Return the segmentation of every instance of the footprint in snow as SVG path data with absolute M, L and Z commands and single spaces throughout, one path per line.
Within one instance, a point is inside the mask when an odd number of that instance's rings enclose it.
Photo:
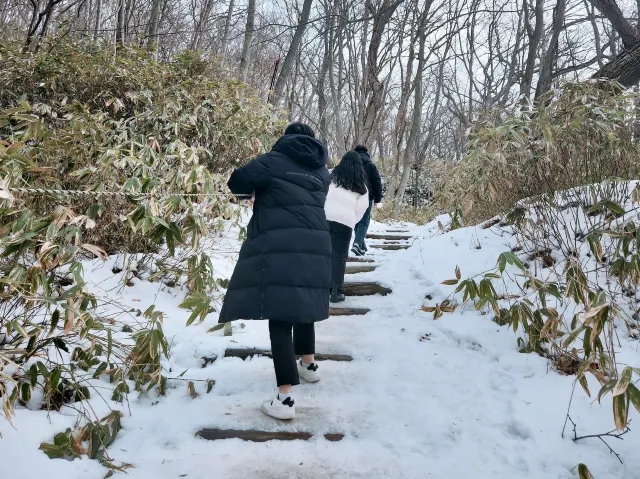
M 490 378 L 490 386 L 493 390 L 513 395 L 517 392 L 517 388 L 515 387 L 513 379 L 502 371 L 500 372 L 492 371 Z
M 508 434 L 515 438 L 519 439 L 526 440 L 530 439 L 531 435 L 531 431 L 526 425 L 515 419 L 512 419 L 510 423 L 507 426 L 506 430 Z

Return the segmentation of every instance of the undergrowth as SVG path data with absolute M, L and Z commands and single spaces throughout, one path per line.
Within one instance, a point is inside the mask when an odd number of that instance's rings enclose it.
M 522 353 L 535 353 L 548 358 L 555 369 L 562 374 L 575 375 L 575 380 L 587 396 L 601 400 L 606 394 L 611 396 L 614 431 L 587 437 L 599 437 L 614 452 L 605 440 L 610 437 L 619 438 L 630 431 L 629 425 L 632 407 L 640 413 L 640 390 L 636 384 L 640 377 L 640 367 L 617 361 L 622 336 L 632 342 L 640 340 L 640 316 L 638 288 L 640 281 L 640 186 L 636 182 L 606 181 L 600 183 L 521 201 L 495 227 L 511 231 L 517 241 L 513 249 L 500 255 L 495 267 L 469 278 L 463 278 L 461 270 L 457 267 L 454 278 L 442 283 L 456 286 L 456 291 L 440 304 L 424 307 L 424 311 L 433 313 L 435 319 L 456 310 L 460 303 L 472 302 L 475 309 L 488 312 L 499 325 L 510 326 L 517 335 L 517 343 Z M 573 440 L 577 441 L 588 436 L 578 436 L 569 406 L 563 435 L 570 422 L 573 426 Z M 595 378 L 600 387 L 598 391 L 591 391 L 587 376 Z
M 205 320 L 226 286 L 217 277 L 207 252 L 216 247 L 203 242 L 239 218 L 237 200 L 223 193 L 225 171 L 261 152 L 280 130 L 283 123 L 271 107 L 252 97 L 242 83 L 217 77 L 216 66 L 203 62 L 193 53 L 181 53 L 168 63 L 157 63 L 136 50 L 123 50 L 118 54 L 65 42 L 25 54 L 0 45 L 0 200 L 0 394 L 5 418 L 11 422 L 16 407 L 76 410 L 81 418 L 77 430 L 63 432 L 42 449 L 51 457 L 75 457 L 85 454 L 119 471 L 105 452 L 119 431 L 121 414 L 117 409 L 105 418 L 95 417 L 89 401 L 109 383 L 113 405 L 124 402 L 130 392 L 164 394 L 172 380 L 186 381 L 190 396 L 198 396 L 192 380 L 171 377 L 162 365 L 170 350 L 162 329 L 164 314 L 153 307 L 133 314 L 131 307 L 92 293 L 86 282 L 84 268 L 88 260 L 119 254 L 117 270 L 124 270 L 123 287 L 136 278 L 183 287 L 187 294 L 181 306 L 192 311 L 188 324 Z M 81 190 L 87 194 L 57 193 L 51 190 Z M 46 190 L 26 192 L 14 188 L 34 188 Z M 214 381 L 206 380 L 207 393 Z

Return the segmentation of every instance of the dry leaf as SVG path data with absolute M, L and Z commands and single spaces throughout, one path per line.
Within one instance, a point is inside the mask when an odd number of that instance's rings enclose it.
M 98 246 L 92 244 L 84 243 L 82 246 L 82 248 L 92 253 L 97 257 L 105 261 L 108 259 L 108 255 L 107 255 L 106 251 Z

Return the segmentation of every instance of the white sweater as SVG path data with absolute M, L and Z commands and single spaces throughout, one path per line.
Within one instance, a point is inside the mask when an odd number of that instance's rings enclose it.
M 325 205 L 325 211 L 327 220 L 343 224 L 353 229 L 358 222 L 362 219 L 369 205 L 368 192 L 361 194 L 348 190 L 338 186 L 333 182 L 331 182 Z

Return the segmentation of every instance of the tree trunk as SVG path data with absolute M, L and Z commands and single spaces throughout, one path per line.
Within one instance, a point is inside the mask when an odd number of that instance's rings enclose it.
M 404 152 L 402 176 L 394 200 L 394 211 L 396 215 L 400 212 L 402 201 L 410 176 L 411 170 L 416 153 L 422 115 L 422 104 L 423 100 L 422 85 L 426 59 L 425 58 L 426 38 L 427 36 L 425 32 L 426 26 L 426 15 L 430 6 L 426 6 L 426 10 L 422 15 L 418 32 L 419 36 L 419 42 L 418 65 L 414 82 L 414 102 L 410 132 Z
M 626 47 L 632 47 L 638 40 L 635 29 L 631 25 L 626 19 L 622 13 L 615 0 L 589 0 L 611 23 L 616 32 L 619 34 Z
M 2 6 L 0 10 L 0 28 L 4 27 L 4 25 L 8 17 L 9 12 L 10 8 L 9 9 L 10 0 L 6 0 Z
M 627 50 L 624 50 L 597 72 L 593 76 L 594 79 L 606 79 L 617 82 L 624 87 L 631 87 L 637 84 L 640 80 L 640 41 Z
M 525 22 L 529 36 L 529 45 L 525 69 L 520 86 L 520 93 L 523 105 L 527 104 L 530 96 L 538 47 L 543 34 L 544 24 L 544 0 L 536 0 L 535 11 L 535 24 L 532 31 L 528 16 L 528 0 L 523 0 L 525 8 Z
M 270 96 L 270 104 L 277 105 L 282 97 L 285 85 L 293 68 L 293 64 L 298 55 L 303 36 L 305 32 L 308 22 L 311 8 L 313 0 L 304 0 L 303 7 L 299 21 L 291 43 L 275 85 L 274 89 Z
M 322 142 L 326 145 L 328 144 L 327 117 L 327 100 L 325 90 L 326 77 L 331 59 L 331 52 L 329 49 L 329 41 L 325 40 L 325 50 L 322 63 L 318 74 L 317 91 L 318 124 L 319 128 L 319 136 Z
M 344 131 L 340 109 L 341 102 L 340 101 L 341 89 L 336 86 L 334 67 L 335 62 L 331 61 L 329 64 L 329 82 L 331 94 L 331 98 L 335 113 L 335 124 L 337 148 L 337 154 L 340 158 L 346 151 L 346 137 Z M 339 65 L 338 70 L 338 78 L 342 78 L 342 70 L 343 60 L 342 53 L 340 51 L 338 61 Z M 341 38 L 337 43 L 341 46 Z
M 119 0 L 117 16 L 116 39 L 116 44 L 120 46 L 124 45 L 125 41 L 125 26 L 126 0 Z
M 609 19 L 614 29 L 621 37 L 627 47 L 618 54 L 608 63 L 603 66 L 599 71 L 594 74 L 592 78 L 599 79 L 606 79 L 618 82 L 622 86 L 627 88 L 636 85 L 640 80 L 640 38 L 636 37 L 633 27 L 629 23 L 624 17 L 614 0 L 590 0 L 593 5 L 604 15 Z
M 255 26 L 255 20 L 256 0 L 249 0 L 248 6 L 246 27 L 245 32 L 243 46 L 240 63 L 240 78 L 245 81 L 246 79 L 250 57 L 250 49 Z
M 94 41 L 97 41 L 99 35 L 101 22 L 101 16 L 102 2 L 101 0 L 97 0 L 96 5 L 96 10 L 94 27 L 93 38 Z
M 228 46 L 229 38 L 231 23 L 233 15 L 235 0 L 230 0 L 227 15 L 225 22 L 223 38 L 221 44 L 221 55 L 226 58 Z
M 129 27 L 131 20 L 134 11 L 133 0 L 125 0 L 125 8 L 124 31 L 124 37 L 125 41 L 130 41 L 129 31 Z
M 392 4 L 390 0 L 383 0 L 379 10 L 373 12 L 373 7 L 369 1 L 367 4 L 372 12 L 374 18 L 373 25 L 367 58 L 365 83 L 366 93 L 366 103 L 360 114 L 358 142 L 364 145 L 370 143 L 376 129 L 378 115 L 383 107 L 384 93 L 384 86 L 378 78 L 380 67 L 378 63 L 378 57 L 384 31 L 388 24 L 393 14 L 402 2 L 396 2 Z
M 588 17 L 592 27 L 594 35 L 594 41 L 596 53 L 597 61 L 600 68 L 604 67 L 603 57 L 601 36 L 599 30 L 598 25 L 596 21 L 595 14 L 595 7 L 589 4 L 588 0 L 583 0 L 586 9 L 588 13 Z
M 557 56 L 559 37 L 564 27 L 566 0 L 557 0 L 553 15 L 553 20 L 552 33 L 547 50 L 541 64 L 540 73 L 536 89 L 535 98 L 536 101 L 549 90 L 551 86 L 554 63 Z
M 160 9 L 162 0 L 153 0 L 151 10 L 149 22 L 148 33 L 148 40 L 147 47 L 148 51 L 153 52 L 157 51 L 157 34 L 159 26 L 160 13 Z
M 195 24 L 195 27 L 193 35 L 190 46 L 190 50 L 197 50 L 199 49 L 202 33 L 207 25 L 210 17 L 213 6 L 213 0 L 205 0 L 199 13 L 199 17 Z

